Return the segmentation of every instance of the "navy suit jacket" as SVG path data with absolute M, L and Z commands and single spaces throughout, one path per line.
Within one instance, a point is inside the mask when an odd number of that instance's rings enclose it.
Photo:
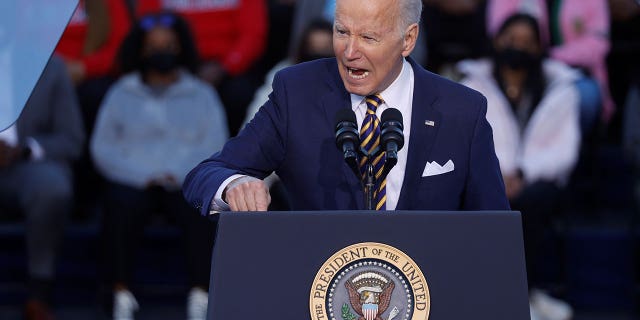
M 345 210 L 364 209 L 364 194 L 359 181 L 344 161 L 342 153 L 335 145 L 335 114 L 342 108 L 351 108 L 351 100 L 339 75 L 336 60 L 331 58 L 300 64 L 286 69 L 276 74 L 273 84 L 273 91 L 265 104 L 238 136 L 229 140 L 222 150 L 200 164 L 190 172 L 185 181 L 184 192 L 188 201 L 206 215 L 215 192 L 226 178 L 237 173 L 263 178 L 275 171 L 281 179 L 289 194 L 293 210 Z M 405 175 L 396 209 L 401 210 L 508 210 L 509 206 L 493 144 L 492 131 L 486 119 L 486 99 L 479 93 L 426 71 L 412 60 L 408 59 L 414 71 L 414 90 L 410 140 Z M 426 163 L 435 161 L 442 166 L 449 160 L 453 161 L 456 169 L 445 174 L 422 177 Z M 426 120 L 434 121 L 434 126 L 425 125 Z

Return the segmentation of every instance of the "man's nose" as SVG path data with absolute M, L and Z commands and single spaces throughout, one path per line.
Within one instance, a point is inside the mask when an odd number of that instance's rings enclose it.
M 358 42 L 354 37 L 352 37 L 347 41 L 347 45 L 344 52 L 345 56 L 348 60 L 354 60 L 359 58 L 361 54 Z

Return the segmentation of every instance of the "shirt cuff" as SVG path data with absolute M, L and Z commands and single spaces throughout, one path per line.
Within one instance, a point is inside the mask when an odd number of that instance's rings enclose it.
M 30 149 L 31 151 L 30 156 L 30 160 L 34 161 L 38 161 L 44 159 L 45 155 L 45 152 L 41 145 L 35 139 L 31 137 L 26 137 L 25 141 L 27 145 Z
M 233 181 L 238 178 L 244 177 L 247 175 L 235 174 L 224 180 L 218 189 L 213 198 L 211 202 L 210 210 L 209 214 L 215 214 L 221 211 L 229 211 L 230 209 L 229 205 L 222 199 L 222 195 L 226 187 Z

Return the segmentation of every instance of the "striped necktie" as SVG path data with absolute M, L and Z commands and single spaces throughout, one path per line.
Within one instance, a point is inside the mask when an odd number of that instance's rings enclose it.
M 385 102 L 378 94 L 372 95 L 366 97 L 367 108 L 365 117 L 360 131 L 361 149 L 365 154 L 361 159 L 360 164 L 360 168 L 363 179 L 366 175 L 367 162 L 371 156 L 375 156 L 372 162 L 376 180 L 381 176 L 383 170 L 385 159 L 385 152 L 380 152 L 376 157 L 375 155 L 380 147 L 380 139 L 381 133 L 380 126 L 380 122 L 376 114 L 377 107 Z M 374 195 L 374 204 L 376 210 L 386 210 L 386 178 L 376 185 Z

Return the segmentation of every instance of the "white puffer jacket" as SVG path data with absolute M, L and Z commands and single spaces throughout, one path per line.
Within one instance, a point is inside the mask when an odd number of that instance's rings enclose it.
M 555 182 L 560 186 L 565 185 L 578 159 L 581 137 L 579 123 L 579 95 L 573 83 L 580 74 L 559 61 L 547 60 L 543 61 L 543 71 L 547 81 L 547 87 L 539 104 L 534 111 L 521 135 L 516 117 L 507 99 L 501 91 L 492 74 L 493 64 L 488 60 L 468 60 L 458 63 L 458 69 L 466 76 L 461 83 L 484 94 L 488 102 L 487 119 L 492 126 L 496 153 L 504 176 L 515 174 L 518 169 L 522 170 L 526 183 L 532 183 L 541 180 Z

